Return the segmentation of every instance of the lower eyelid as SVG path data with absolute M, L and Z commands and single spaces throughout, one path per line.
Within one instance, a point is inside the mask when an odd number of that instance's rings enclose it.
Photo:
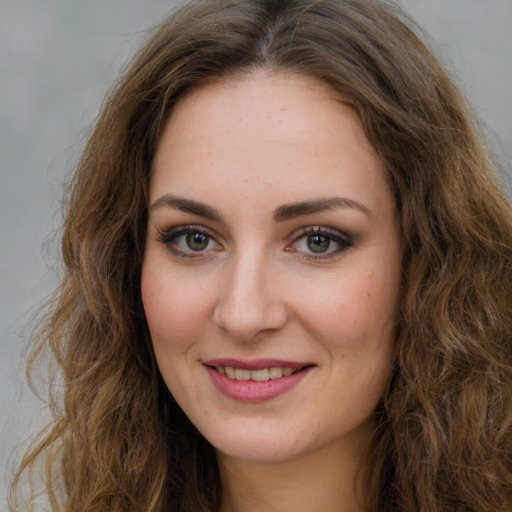
M 180 226 L 166 230 L 157 228 L 157 232 L 156 241 L 166 246 L 169 250 L 177 255 L 182 255 L 185 257 L 199 257 L 211 251 L 221 250 L 223 246 L 217 239 L 217 237 L 208 230 L 200 226 L 188 225 L 190 226 Z M 286 247 L 285 251 L 303 253 L 305 258 L 314 259 L 319 259 L 332 257 L 340 253 L 353 246 L 353 241 L 352 237 L 340 232 L 317 228 L 312 227 L 295 236 L 294 240 Z M 293 247 L 302 239 L 310 236 L 322 236 L 329 239 L 338 246 L 334 249 L 329 249 L 324 253 L 317 253 L 296 249 Z M 186 236 L 193 233 L 199 233 L 208 237 L 211 247 L 196 251 L 192 250 L 185 250 L 178 247 L 175 242 L 177 238 Z
M 338 245 L 333 249 L 329 249 L 325 252 L 316 253 L 311 250 L 303 250 L 294 247 L 299 240 L 303 237 L 298 237 L 291 245 L 287 247 L 286 251 L 295 253 L 302 258 L 309 260 L 327 260 L 339 256 L 353 246 L 352 241 L 350 240 L 339 238 L 332 235 L 323 234 L 322 236 L 325 236 L 330 239 L 333 243 Z M 311 235 L 301 235 L 306 237 Z

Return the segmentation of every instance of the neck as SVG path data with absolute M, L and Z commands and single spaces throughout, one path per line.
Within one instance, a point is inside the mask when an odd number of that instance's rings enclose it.
M 361 512 L 362 508 L 357 498 L 362 490 L 356 488 L 354 478 L 362 450 L 362 445 L 346 447 L 336 442 L 312 453 L 282 462 L 262 462 L 246 461 L 234 458 L 219 452 L 218 456 L 223 492 L 221 512 L 307 512 L 314 510 L 322 510 L 322 512 Z

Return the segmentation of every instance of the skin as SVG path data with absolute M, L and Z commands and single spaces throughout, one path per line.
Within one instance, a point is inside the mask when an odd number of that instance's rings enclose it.
M 357 462 L 372 430 L 372 412 L 385 390 L 394 359 L 393 346 L 400 277 L 399 238 L 395 208 L 382 165 L 366 138 L 357 114 L 326 86 L 312 78 L 255 71 L 202 86 L 189 93 L 175 108 L 163 132 L 154 160 L 151 179 L 148 231 L 142 276 L 142 297 L 157 361 L 164 380 L 185 413 L 217 450 L 223 486 L 223 511 L 358 510 L 353 480 Z M 264 357 L 306 362 L 313 366 L 294 388 L 270 400 L 249 403 L 224 396 L 213 384 L 204 362 L 222 356 L 248 361 Z M 334 197 L 345 199 L 319 211 L 275 219 L 282 205 Z M 216 210 L 220 217 L 213 219 L 199 211 L 184 211 L 182 202 L 168 201 L 168 195 L 198 202 Z M 203 244 L 195 251 L 186 243 L 198 232 Z M 316 239 L 304 234 L 313 227 Z

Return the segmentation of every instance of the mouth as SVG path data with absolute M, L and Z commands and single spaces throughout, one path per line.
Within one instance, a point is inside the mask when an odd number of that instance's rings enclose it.
M 307 377 L 316 366 L 310 362 L 302 362 L 276 359 L 241 360 L 230 358 L 221 358 L 202 362 L 209 374 L 212 382 L 218 391 L 228 397 L 238 401 L 255 402 L 261 402 L 275 398 L 291 390 Z
M 290 376 L 312 365 L 307 365 L 301 367 L 277 366 L 273 366 L 257 369 L 240 368 L 233 366 L 209 366 L 214 370 L 232 380 L 241 381 L 246 381 L 265 382 L 271 380 L 275 380 Z
M 214 386 L 220 393 L 229 398 L 241 402 L 262 402 L 276 398 L 289 392 L 308 376 L 316 365 L 309 363 L 294 362 L 274 359 L 262 359 L 250 361 L 243 361 L 232 359 L 217 359 L 202 362 L 206 369 Z

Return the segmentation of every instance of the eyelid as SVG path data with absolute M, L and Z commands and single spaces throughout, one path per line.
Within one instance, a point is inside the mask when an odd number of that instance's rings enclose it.
M 285 247 L 285 251 L 296 253 L 301 257 L 308 260 L 325 260 L 339 256 L 349 248 L 353 246 L 353 237 L 342 231 L 325 226 L 307 226 L 301 228 L 290 235 L 292 241 Z M 210 252 L 223 249 L 223 245 L 219 240 L 219 235 L 210 229 L 202 225 L 192 224 L 187 224 L 165 229 L 157 228 L 157 241 L 165 245 L 172 254 L 183 259 L 194 259 L 207 257 Z M 177 237 L 193 233 L 199 233 L 208 236 L 218 247 L 214 249 L 208 249 L 197 251 L 185 251 L 180 249 L 172 243 Z M 298 250 L 293 247 L 296 244 L 303 238 L 309 236 L 323 236 L 331 240 L 339 246 L 335 249 L 325 253 L 316 253 Z
M 349 248 L 353 246 L 353 237 L 337 229 L 330 228 L 325 226 L 310 226 L 302 228 L 291 235 L 293 238 L 292 242 L 286 247 L 286 251 L 300 254 L 304 259 L 311 260 L 324 260 L 338 256 L 339 256 Z M 308 236 L 324 236 L 335 242 L 339 246 L 335 250 L 325 253 L 320 253 L 316 254 L 295 250 L 292 246 L 299 242 L 303 238 Z
M 157 241 L 165 245 L 170 252 L 175 255 L 184 259 L 204 258 L 212 249 L 194 252 L 195 251 L 183 251 L 172 245 L 172 241 L 176 239 L 177 237 L 193 233 L 198 233 L 208 236 L 219 248 L 223 247 L 219 240 L 218 235 L 210 229 L 202 225 L 189 224 L 185 225 L 180 225 L 172 228 L 166 229 L 157 228 Z

